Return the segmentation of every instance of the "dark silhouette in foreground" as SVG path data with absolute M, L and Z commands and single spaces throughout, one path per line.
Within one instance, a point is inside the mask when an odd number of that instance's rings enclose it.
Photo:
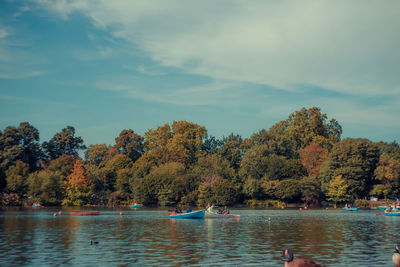
M 284 266 L 287 267 L 323 267 L 325 266 L 321 265 L 315 263 L 308 259 L 301 259 L 301 258 L 294 260 L 294 254 L 288 249 L 286 249 L 282 251 L 282 256 L 288 256 L 288 260 L 286 261 L 285 262 Z
M 395 249 L 395 251 L 392 257 L 392 260 L 394 264 L 396 267 L 400 267 L 400 245 L 397 245 Z

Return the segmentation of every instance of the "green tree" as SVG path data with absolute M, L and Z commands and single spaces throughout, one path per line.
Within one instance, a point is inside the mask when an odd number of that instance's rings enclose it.
M 86 153 L 86 158 L 89 162 L 91 164 L 98 166 L 106 159 L 108 148 L 106 144 L 100 144 L 96 145 L 90 145 Z
M 230 164 L 230 166 L 236 170 L 238 170 L 243 156 L 243 147 L 242 149 L 243 140 L 241 136 L 239 135 L 234 135 L 232 132 L 228 137 L 224 137 L 222 141 L 222 146 L 220 150 L 219 149 L 219 154 L 226 159 L 227 159 Z
M 217 153 L 220 149 L 222 147 L 223 143 L 222 141 L 218 139 L 213 136 L 208 136 L 204 141 L 202 147 L 202 151 L 208 154 L 213 154 Z
M 263 193 L 267 199 L 277 199 L 279 195 L 280 195 L 278 190 L 280 186 L 280 181 L 278 180 L 272 180 L 270 181 L 266 181 L 261 185 L 263 192 Z
M 80 137 L 75 137 L 75 128 L 71 126 L 67 126 L 67 127 L 63 129 L 60 133 L 56 133 L 48 142 L 43 142 L 42 147 L 45 152 L 48 159 L 55 159 L 59 157 L 64 154 L 73 156 L 74 157 L 78 157 L 78 151 L 82 149 L 86 149 L 86 146 L 82 143 L 84 143 L 83 139 L 79 136 Z
M 353 198 L 357 198 L 367 196 L 371 189 L 373 184 L 373 177 L 375 168 L 379 158 L 379 151 L 374 143 L 366 139 L 353 139 L 347 138 L 335 144 L 330 153 L 327 164 L 323 169 L 321 165 L 322 176 L 332 178 L 341 175 L 348 186 L 348 194 Z
M 7 188 L 8 191 L 14 193 L 18 194 L 22 196 L 27 193 L 28 186 L 27 185 L 27 180 L 29 173 L 29 166 L 28 164 L 18 160 L 14 166 L 10 166 L 6 172 Z
M 49 162 L 49 165 L 43 170 L 34 172 L 29 175 L 28 180 L 29 194 L 35 199 L 42 204 L 47 205 L 60 205 L 66 193 L 64 184 L 67 178 L 72 172 L 76 159 L 68 155 L 64 155 L 60 157 Z
M 262 130 L 257 134 L 253 135 L 251 139 L 253 144 L 263 144 L 267 146 L 267 150 L 272 153 L 284 156 L 287 158 L 298 158 L 298 151 L 304 148 L 312 142 L 314 142 L 325 148 L 330 149 L 332 145 L 339 141 L 342 131 L 340 124 L 334 119 L 328 120 L 327 114 L 321 113 L 320 109 L 316 107 L 313 107 L 309 109 L 304 108 L 289 115 L 288 119 L 279 122 L 272 126 L 268 131 Z
M 133 130 L 129 129 L 130 130 L 125 130 L 121 131 L 120 135 L 115 139 L 116 145 L 117 150 L 118 148 L 119 153 L 121 153 L 127 156 L 134 162 L 144 153 L 144 138 L 134 132 Z
M 199 187 L 199 191 L 198 202 L 199 206 L 205 206 L 209 203 L 213 203 L 217 205 L 229 205 L 233 204 L 237 200 L 238 194 L 236 187 L 229 181 L 218 176 L 213 176 L 211 177 L 205 177 Z
M 300 188 L 299 190 L 300 181 L 293 179 L 287 179 L 280 181 L 279 185 L 277 189 L 276 194 L 277 198 L 286 202 L 296 202 L 300 199 L 301 193 Z
M 38 169 L 40 165 L 39 162 L 42 156 L 42 153 L 39 142 L 39 131 L 27 122 L 21 122 L 18 128 L 10 126 L 5 129 L 4 132 L 0 132 L 0 192 L 6 185 L 5 176 L 5 172 L 10 166 L 15 165 L 18 160 L 25 162 L 29 165 L 29 170 L 33 171 Z
M 374 172 L 374 176 L 377 181 L 382 184 L 385 185 L 385 189 L 390 189 L 385 197 L 389 196 L 393 197 L 398 195 L 400 187 L 400 159 L 398 160 L 390 156 L 385 152 L 380 155 L 379 161 L 376 168 Z M 377 187 L 380 188 L 382 187 Z
M 30 174 L 27 180 L 29 187 L 29 194 L 38 202 L 44 205 L 60 205 L 64 197 L 64 181 L 58 176 L 56 172 L 52 172 L 48 170 L 43 170 L 41 171 L 37 171 Z
M 304 177 L 300 182 L 300 186 L 301 198 L 307 205 L 314 204 L 318 204 L 322 193 L 319 181 L 316 178 L 312 177 Z
M 262 199 L 264 196 L 263 192 L 262 183 L 260 180 L 252 178 L 248 178 L 243 186 L 243 192 L 246 196 L 247 198 L 254 199 Z

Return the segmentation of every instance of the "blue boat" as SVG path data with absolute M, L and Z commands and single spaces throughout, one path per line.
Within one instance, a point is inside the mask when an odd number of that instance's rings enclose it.
M 389 212 L 385 211 L 385 215 L 388 216 L 400 216 L 400 211 L 394 210 L 396 211 L 393 211 Z
M 377 208 L 379 209 L 384 210 L 388 208 L 388 206 L 386 205 L 382 205 Z
M 358 207 L 344 207 L 343 210 L 348 211 L 358 211 Z
M 141 207 L 141 205 L 136 203 L 132 205 L 131 204 L 130 208 L 136 209 Z
M 185 213 L 177 213 L 173 214 L 173 213 L 170 214 L 170 218 L 179 219 L 199 219 L 204 218 L 205 212 L 205 210 L 198 210 L 200 211 L 196 211 Z

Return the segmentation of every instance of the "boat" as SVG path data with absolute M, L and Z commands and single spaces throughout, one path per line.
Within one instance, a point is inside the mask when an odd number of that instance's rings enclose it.
M 358 207 L 346 207 L 342 208 L 343 210 L 348 211 L 358 211 Z
M 388 216 L 400 216 L 400 212 L 399 210 L 395 210 L 393 211 L 385 211 L 385 215 Z
M 79 216 L 87 216 L 100 215 L 99 211 L 73 211 L 75 212 L 70 212 L 70 215 Z
M 205 216 L 209 218 L 240 218 L 240 215 L 236 214 L 218 214 L 220 213 L 206 211 Z
M 136 203 L 132 205 L 131 204 L 130 208 L 136 209 L 141 207 L 141 205 Z
M 380 209 L 384 210 L 388 208 L 388 206 L 386 205 L 382 205 L 377 208 Z
M 195 211 L 183 213 L 176 213 L 172 212 L 170 215 L 170 218 L 179 219 L 199 219 L 204 218 L 205 212 L 205 210 L 198 210 L 200 211 Z
M 40 208 L 41 206 L 41 205 L 37 203 L 33 203 L 32 206 L 32 208 Z

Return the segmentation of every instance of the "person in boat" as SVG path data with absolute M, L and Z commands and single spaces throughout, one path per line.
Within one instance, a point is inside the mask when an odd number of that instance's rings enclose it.
M 177 207 L 175 207 L 173 211 L 170 213 L 173 215 L 177 214 Z
M 209 212 L 213 212 L 213 210 L 214 204 L 213 204 L 211 205 L 207 208 L 208 213 Z
M 192 212 L 192 210 L 189 206 L 186 211 L 187 213 Z
M 223 212 L 223 214 L 229 214 L 230 212 L 228 208 L 226 207 L 228 206 L 225 206 Z
M 218 209 L 218 213 L 217 211 L 218 214 L 223 214 L 223 213 L 222 209 Z
M 392 212 L 392 208 L 391 205 L 388 205 L 388 208 L 384 211 L 388 212 Z

